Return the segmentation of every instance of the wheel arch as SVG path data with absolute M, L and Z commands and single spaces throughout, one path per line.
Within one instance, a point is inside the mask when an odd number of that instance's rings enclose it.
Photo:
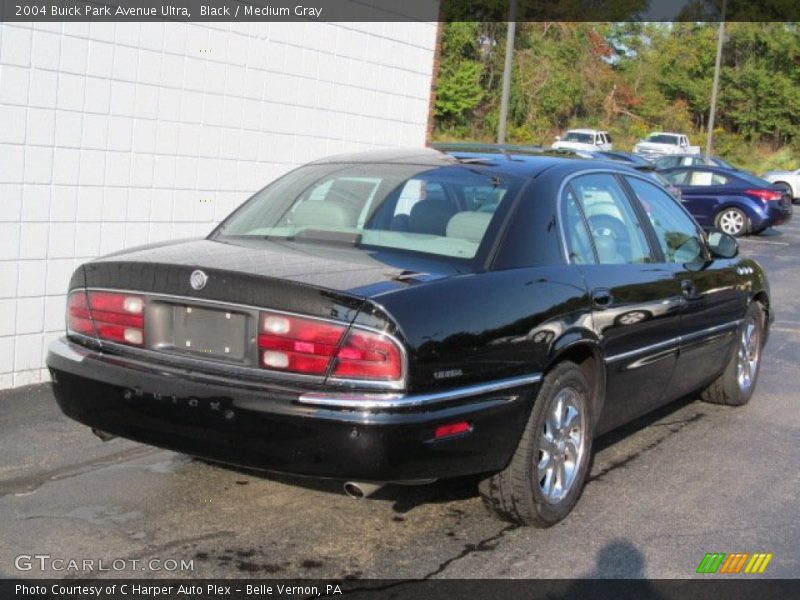
M 568 339 L 568 335 L 556 341 L 553 345 L 551 354 L 544 372 L 545 375 L 556 366 L 561 363 L 567 361 L 575 363 L 584 373 L 591 386 L 591 397 L 593 421 L 597 424 L 605 402 L 606 375 L 605 364 L 600 346 L 599 341 L 591 337 L 585 336 L 575 339 Z
M 746 220 L 744 234 L 750 233 L 756 226 L 756 222 L 760 223 L 764 218 L 747 200 L 743 200 L 739 198 L 728 197 L 719 204 L 714 213 L 713 218 L 714 225 L 718 227 L 719 219 L 723 212 L 729 209 L 736 209 L 742 212 L 745 216 Z

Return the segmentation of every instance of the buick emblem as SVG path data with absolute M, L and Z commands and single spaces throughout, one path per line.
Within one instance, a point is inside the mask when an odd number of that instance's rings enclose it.
M 190 283 L 191 287 L 195 290 L 200 290 L 204 288 L 207 283 L 209 277 L 201 270 L 196 270 L 190 274 Z

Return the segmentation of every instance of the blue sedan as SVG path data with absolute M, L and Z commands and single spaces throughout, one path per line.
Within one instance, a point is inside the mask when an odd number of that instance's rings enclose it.
M 710 166 L 682 166 L 659 171 L 668 181 L 681 190 L 683 204 L 703 227 L 714 227 L 728 234 L 736 236 L 760 232 L 769 227 L 779 225 L 788 221 L 792 214 L 791 199 L 781 190 L 769 182 L 745 172 Z

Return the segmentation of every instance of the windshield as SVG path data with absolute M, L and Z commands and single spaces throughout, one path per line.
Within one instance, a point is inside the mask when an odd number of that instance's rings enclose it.
M 594 134 L 572 131 L 568 131 L 562 141 L 590 144 L 594 143 Z
M 229 217 L 211 236 L 220 239 L 255 239 L 286 240 L 301 243 L 342 243 L 359 247 L 389 248 L 466 259 L 475 257 L 498 208 L 507 198 L 515 196 L 523 180 L 504 174 L 500 175 L 475 166 L 458 165 L 439 167 L 375 163 L 371 164 L 326 164 L 310 165 L 291 172 L 259 192 Z
M 679 141 L 678 136 L 661 134 L 652 134 L 647 138 L 646 142 L 665 144 L 674 145 L 678 145 Z

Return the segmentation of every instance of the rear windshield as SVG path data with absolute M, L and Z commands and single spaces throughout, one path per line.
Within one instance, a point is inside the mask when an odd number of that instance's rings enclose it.
M 339 243 L 361 247 L 389 248 L 464 259 L 474 259 L 500 204 L 515 196 L 521 185 L 521 180 L 513 176 L 491 173 L 477 166 L 457 165 L 433 168 L 424 166 L 376 163 L 372 164 L 323 164 L 306 166 L 287 174 L 256 194 L 225 221 L 211 236 L 222 239 L 236 238 Z

